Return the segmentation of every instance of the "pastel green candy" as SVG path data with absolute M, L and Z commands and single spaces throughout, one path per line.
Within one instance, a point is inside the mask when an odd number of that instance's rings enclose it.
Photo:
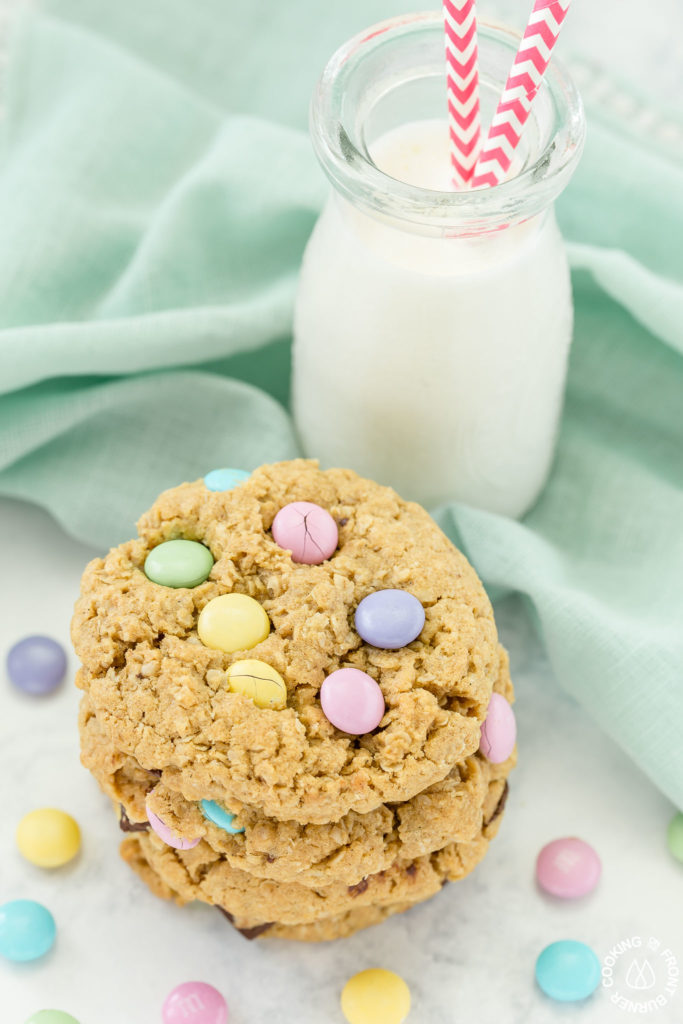
M 218 827 L 233 835 L 243 833 L 245 829 L 233 827 L 233 822 L 235 815 L 229 812 L 218 803 L 214 801 L 202 800 L 201 805 L 205 817 Z
M 71 1014 L 58 1010 L 45 1009 L 34 1013 L 24 1024 L 80 1024 Z
M 208 578 L 214 563 L 213 556 L 206 546 L 196 541 L 178 539 L 164 542 L 155 547 L 147 556 L 144 567 L 145 574 L 153 583 L 172 588 L 193 588 L 204 582 Z
M 667 837 L 669 850 L 674 858 L 683 863 L 683 812 L 678 812 L 671 820 L 668 827 Z
M 210 471 L 204 478 L 204 485 L 208 490 L 218 492 L 227 491 L 231 490 L 249 478 L 251 474 L 243 470 L 230 468 L 223 468 Z

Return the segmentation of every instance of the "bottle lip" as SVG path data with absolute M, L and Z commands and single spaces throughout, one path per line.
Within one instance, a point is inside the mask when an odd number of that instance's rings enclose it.
M 494 187 L 460 191 L 436 191 L 396 180 L 378 168 L 346 122 L 349 86 L 362 64 L 372 56 L 410 36 L 424 39 L 429 35 L 443 38 L 443 21 L 440 12 L 425 12 L 389 19 L 372 26 L 343 44 L 330 58 L 315 88 L 310 107 L 310 130 L 316 156 L 336 190 L 355 205 L 378 217 L 397 220 L 425 234 L 481 234 L 527 219 L 547 209 L 566 186 L 577 165 L 585 139 L 585 118 L 580 94 L 563 63 L 552 57 L 539 92 L 549 98 L 556 124 L 541 149 L 519 174 Z M 511 65 L 522 34 L 498 23 L 482 19 L 477 23 L 480 58 L 487 44 L 503 44 L 509 52 Z M 446 103 L 444 58 L 444 108 Z

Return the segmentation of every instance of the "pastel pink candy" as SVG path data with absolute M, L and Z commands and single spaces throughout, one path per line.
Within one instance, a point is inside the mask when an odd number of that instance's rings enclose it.
M 583 840 L 573 837 L 556 839 L 544 846 L 538 856 L 536 864 L 536 875 L 539 886 L 549 894 L 564 899 L 574 899 L 582 897 L 592 891 L 598 883 L 601 873 L 601 861 L 595 850 Z
M 150 826 L 163 842 L 176 849 L 187 850 L 194 848 L 200 842 L 200 838 L 189 840 L 181 837 L 167 826 L 160 817 L 150 810 L 149 806 L 146 806 Z
M 373 731 L 379 724 L 384 714 L 385 704 L 381 689 L 375 680 L 363 671 L 349 667 L 333 671 L 323 682 L 320 694 L 322 709 L 328 720 L 337 728 L 344 732 L 354 735 L 361 735 Z
M 283 507 L 276 515 L 272 525 L 273 538 L 281 548 L 291 551 L 293 562 L 307 564 L 319 564 L 329 558 L 336 549 L 338 542 L 338 529 L 335 520 L 326 510 L 313 503 L 303 501 L 291 503 Z
M 227 1024 L 228 1012 L 226 1003 L 222 995 L 210 984 L 199 982 L 187 982 L 178 986 L 170 992 L 162 1007 L 162 1024 Z
M 514 713 L 510 704 L 502 695 L 494 692 L 491 697 L 485 720 L 481 727 L 480 749 L 490 762 L 495 763 L 505 762 L 514 749 L 516 738 L 516 722 Z

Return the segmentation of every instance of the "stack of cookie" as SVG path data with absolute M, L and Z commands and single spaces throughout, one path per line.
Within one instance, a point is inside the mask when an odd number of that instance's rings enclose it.
M 508 659 L 498 642 L 491 606 L 475 573 L 422 508 L 346 470 L 319 471 L 315 463 L 299 460 L 261 468 L 250 475 L 222 471 L 164 493 L 138 524 L 139 536 L 87 566 L 73 622 L 73 642 L 83 664 L 77 683 L 84 691 L 80 720 L 83 761 L 116 805 L 123 838 L 121 854 L 158 895 L 183 903 L 197 899 L 217 906 L 244 934 L 320 940 L 347 935 L 426 899 L 476 866 L 498 826 L 514 756 Z M 357 614 L 363 600 L 390 591 L 393 602 L 375 601 L 370 618 Z M 401 623 L 400 606 L 423 608 L 417 627 Z

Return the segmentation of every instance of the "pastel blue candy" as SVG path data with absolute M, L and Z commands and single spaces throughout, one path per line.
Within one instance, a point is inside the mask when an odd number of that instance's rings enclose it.
M 217 492 L 230 490 L 237 486 L 249 478 L 251 474 L 239 469 L 227 468 L 211 470 L 204 478 L 204 485 L 208 490 Z
M 201 800 L 201 806 L 205 817 L 218 827 L 233 835 L 243 833 L 244 828 L 236 828 L 232 825 L 235 815 L 227 811 L 224 807 L 215 801 Z
M 31 635 L 14 644 L 7 654 L 7 669 L 10 680 L 16 688 L 34 696 L 42 696 L 55 690 L 63 680 L 67 667 L 67 659 L 63 647 L 50 637 L 39 635 Z
M 415 596 L 406 591 L 395 589 L 384 589 L 369 595 L 360 602 L 355 613 L 355 624 L 357 632 L 366 643 L 378 648 L 394 650 L 403 647 L 415 640 L 422 630 L 425 622 L 425 614 L 423 606 Z
M 548 945 L 537 958 L 535 970 L 536 979 L 543 992 L 552 999 L 563 1002 L 572 1002 L 584 999 L 591 995 L 600 983 L 601 969 L 598 958 L 591 948 L 583 943 L 573 940 L 561 940 Z
M 30 961 L 39 958 L 49 951 L 54 943 L 56 935 L 56 926 L 52 914 L 42 905 L 31 900 L 16 900 L 0 905 L 0 954 L 10 960 L 16 962 Z

